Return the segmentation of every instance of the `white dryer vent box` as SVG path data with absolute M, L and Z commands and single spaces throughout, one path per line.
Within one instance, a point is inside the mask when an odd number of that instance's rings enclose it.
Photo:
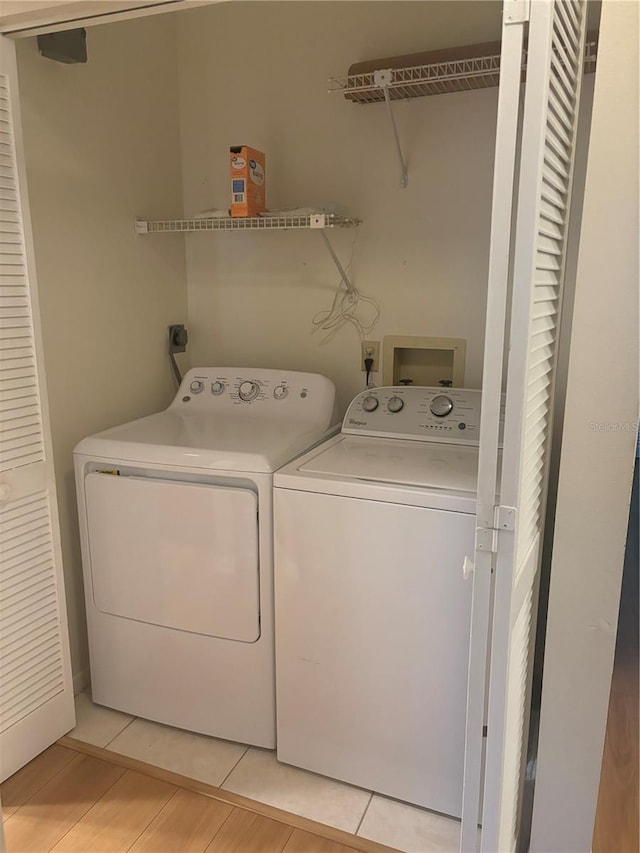
M 466 339 L 414 336 L 384 336 L 383 341 L 383 385 L 390 386 L 409 384 L 417 386 L 436 387 L 443 381 L 448 382 L 454 387 L 464 387 L 466 347 Z

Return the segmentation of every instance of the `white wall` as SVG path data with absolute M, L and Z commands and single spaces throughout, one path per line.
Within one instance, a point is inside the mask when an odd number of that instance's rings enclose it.
M 638 414 L 638 3 L 607 0 L 603 4 L 577 278 L 554 538 L 531 851 L 590 851 L 594 824 L 614 653 Z
M 72 449 L 82 436 L 167 406 L 174 389 L 165 350 L 167 324 L 186 320 L 185 244 L 178 235 L 157 240 L 134 235 L 134 215 L 161 216 L 180 205 L 181 187 L 174 21 L 171 15 L 93 28 L 87 35 L 89 62 L 85 65 L 62 65 L 39 57 L 34 38 L 17 43 L 19 78 L 47 378 L 57 479 L 73 670 L 77 685 L 86 673 L 88 661 L 72 457 Z
M 356 286 L 381 304 L 381 320 L 368 338 L 381 339 L 384 334 L 415 334 L 460 337 L 468 340 L 466 384 L 478 388 L 481 380 L 493 156 L 497 99 L 494 89 L 396 103 L 399 131 L 409 164 L 409 189 L 401 190 L 392 136 L 384 105 L 359 106 L 327 93 L 329 76 L 344 74 L 352 62 L 445 46 L 499 39 L 501 18 L 499 3 L 402 2 L 338 3 L 242 2 L 181 13 L 178 17 L 178 34 L 185 215 L 229 205 L 228 148 L 234 144 L 248 144 L 267 152 L 267 203 L 270 208 L 338 204 L 365 223 L 357 231 L 352 273 Z M 339 277 L 317 234 L 306 232 L 262 234 L 197 234 L 187 236 L 189 313 L 193 363 L 278 367 L 324 372 L 336 382 L 343 407 L 362 386 L 359 334 L 349 325 L 323 346 L 321 333 L 311 336 L 313 315 L 330 306 Z M 355 231 L 330 234 L 343 263 L 348 263 Z

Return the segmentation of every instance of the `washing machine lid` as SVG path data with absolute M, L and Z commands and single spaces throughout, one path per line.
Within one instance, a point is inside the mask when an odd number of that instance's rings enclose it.
M 314 455 L 298 467 L 300 473 L 323 475 L 372 482 L 475 493 L 477 488 L 478 447 L 449 445 L 429 442 L 342 435 L 337 441 L 333 442 L 323 451 Z
M 258 418 L 196 412 L 179 412 L 168 410 L 96 434 L 81 441 L 74 450 L 75 454 L 123 462 L 160 464 L 188 468 L 270 473 L 332 434 L 336 429 L 322 429 L 306 420 L 284 420 L 280 418 Z

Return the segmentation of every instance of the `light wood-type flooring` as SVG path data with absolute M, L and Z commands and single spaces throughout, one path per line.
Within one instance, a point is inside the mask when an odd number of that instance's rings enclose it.
M 63 738 L 15 774 L 0 787 L 7 853 L 112 853 L 130 851 L 137 853 L 304 853 L 393 853 L 392 849 L 227 792 L 101 749 Z
M 639 744 L 639 601 L 639 509 L 638 486 L 639 466 L 636 464 L 624 569 L 615 657 L 593 844 L 593 853 L 637 853 L 640 849 L 639 827 L 640 819 Z

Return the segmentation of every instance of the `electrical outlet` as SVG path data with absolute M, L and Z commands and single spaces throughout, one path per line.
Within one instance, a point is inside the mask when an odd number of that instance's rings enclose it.
M 182 324 L 173 324 L 168 327 L 168 349 L 169 353 L 180 353 L 185 352 L 188 341 L 188 335 L 186 327 Z
M 364 360 L 367 358 L 373 358 L 373 363 L 371 372 L 379 372 L 379 348 L 380 346 L 379 341 L 363 341 L 361 351 L 361 370 L 366 371 Z

